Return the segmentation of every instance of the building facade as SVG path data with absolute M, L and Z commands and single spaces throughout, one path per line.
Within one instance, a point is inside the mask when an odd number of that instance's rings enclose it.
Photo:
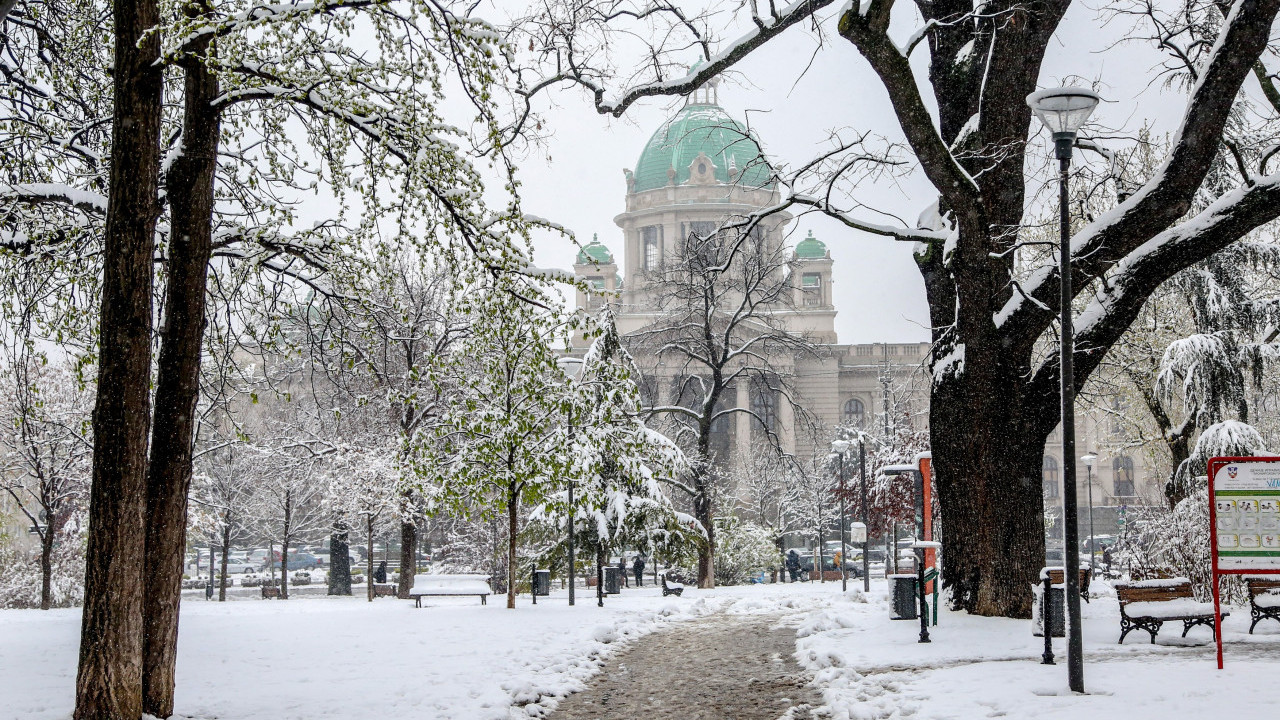
M 781 200 L 768 162 L 754 136 L 717 104 L 714 87 L 693 93 L 683 108 L 653 133 L 633 169 L 625 169 L 624 211 L 615 217 L 620 257 L 596 237 L 579 251 L 573 272 L 591 291 L 578 293 L 578 306 L 592 311 L 609 302 L 621 334 L 634 337 L 652 327 L 662 314 L 652 279 L 655 271 L 679 252 L 681 241 L 692 233 L 707 234 L 735 219 L 751 216 Z M 762 418 L 775 423 L 781 449 L 803 459 L 826 453 L 836 425 L 867 427 L 888 421 L 927 430 L 930 343 L 841 344 L 836 332 L 833 288 L 839 277 L 825 244 L 809 230 L 800 240 L 791 216 L 781 212 L 764 216 L 757 230 L 767 242 L 792 243 L 787 271 L 792 297 L 771 316 L 783 327 L 813 343 L 819 352 L 770 357 L 769 365 L 785 374 L 807 422 L 798 422 L 790 405 L 773 398 L 752 396 L 758 390 L 744 381 L 731 390 L 730 401 L 757 415 L 735 414 L 716 431 L 722 448 L 720 461 L 731 464 L 749 458 L 757 445 L 766 441 L 751 426 Z M 1139 455 L 1106 455 L 1094 461 L 1093 496 L 1096 505 L 1141 504 L 1158 495 L 1159 479 L 1149 478 Z M 653 402 L 669 404 L 683 368 L 633 349 Z M 1053 504 L 1062 496 L 1060 440 L 1056 432 L 1046 446 L 1043 476 L 1046 499 Z M 1079 448 L 1091 448 L 1090 437 L 1105 433 L 1105 421 L 1082 416 Z M 1079 501 L 1084 507 L 1089 490 L 1083 463 L 1079 473 Z

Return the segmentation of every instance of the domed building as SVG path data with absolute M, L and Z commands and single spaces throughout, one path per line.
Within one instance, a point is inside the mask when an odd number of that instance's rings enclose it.
M 712 233 L 726 222 L 777 204 L 780 198 L 767 157 L 751 131 L 718 105 L 714 86 L 696 91 L 676 114 L 655 131 L 642 150 L 634 168 L 623 170 L 626 182 L 625 211 L 617 215 L 619 258 L 597 236 L 580 250 L 573 270 L 593 291 L 578 294 L 578 306 L 594 310 L 609 301 L 622 335 L 635 337 L 654 324 L 663 313 L 649 278 L 652 272 L 674 256 L 683 238 Z M 766 218 L 758 229 L 769 242 L 793 243 L 787 272 L 794 298 L 772 316 L 779 324 L 817 344 L 819 352 L 769 357 L 770 367 L 786 375 L 797 405 L 806 410 L 804 422 L 795 416 L 790 404 L 751 383 L 739 383 L 730 393 L 737 406 L 771 419 L 784 450 L 803 460 L 826 453 L 836 424 L 880 428 L 888 412 L 897 421 L 923 430 L 927 424 L 930 343 L 840 344 L 834 327 L 833 264 L 826 244 L 811 231 L 794 229 L 792 216 L 779 212 Z M 1098 459 L 1090 474 L 1081 469 L 1078 497 L 1086 498 L 1090 480 L 1095 504 L 1111 508 L 1159 501 L 1159 478 L 1148 471 L 1142 458 L 1127 454 L 1117 426 L 1095 411 L 1078 414 L 1078 447 L 1111 454 Z M 763 440 L 748 414 L 734 414 L 716 423 L 717 464 L 741 464 Z M 688 368 L 631 348 L 644 377 L 640 381 L 649 403 L 675 403 L 672 387 Z M 1046 500 L 1051 506 L 1059 496 L 1061 451 L 1056 431 L 1046 446 L 1043 477 Z M 1114 513 L 1100 524 L 1099 533 L 1114 529 Z M 887 308 L 859 308 L 863 312 L 885 312 Z
M 696 91 L 676 114 L 656 130 L 645 145 L 633 169 L 623 170 L 626 182 L 625 211 L 614 218 L 621 238 L 619 258 L 596 236 L 580 250 L 573 270 L 593 292 L 579 292 L 578 305 L 592 311 L 610 301 L 620 333 L 631 337 L 651 326 L 661 314 L 651 276 L 663 263 L 674 258 L 684 238 L 715 233 L 726 221 L 744 218 L 780 201 L 771 165 L 751 131 L 717 104 L 714 86 Z M 928 387 L 927 383 L 906 383 L 907 375 L 921 373 L 928 343 L 852 346 L 838 344 L 832 295 L 832 262 L 825 244 L 810 231 L 788 252 L 789 266 L 784 268 L 793 296 L 773 316 L 786 330 L 819 345 L 820 352 L 769 358 L 770 368 L 789 375 L 786 382 L 795 389 L 797 402 L 817 423 L 797 423 L 791 405 L 778 397 L 756 397 L 771 392 L 744 381 L 731 390 L 739 407 L 750 408 L 774 422 L 784 450 L 805 457 L 825 452 L 833 425 L 875 422 L 877 409 L 884 406 L 885 379 L 893 376 L 891 397 L 903 387 Z M 668 403 L 684 369 L 633 348 L 633 355 L 645 376 L 641 383 L 651 402 Z M 762 437 L 751 431 L 752 416 L 740 414 L 718 423 L 719 463 L 747 457 Z M 768 245 L 779 249 L 791 242 L 793 216 L 781 212 L 766 216 L 755 230 Z M 922 424 L 927 401 L 894 396 L 891 404 Z

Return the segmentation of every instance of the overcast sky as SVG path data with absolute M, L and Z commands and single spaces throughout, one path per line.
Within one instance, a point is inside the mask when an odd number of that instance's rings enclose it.
M 772 161 L 795 165 L 814 155 L 834 128 L 852 128 L 902 140 L 882 87 L 853 47 L 839 37 L 828 37 L 822 48 L 811 29 L 795 27 L 738 66 L 743 76 L 720 87 L 719 102 L 736 118 L 748 122 Z M 612 219 L 624 210 L 625 186 L 622 168 L 633 168 L 649 136 L 683 104 L 679 99 L 651 100 L 637 104 L 620 120 L 597 115 L 581 94 L 562 93 L 544 113 L 553 134 L 544 150 L 522 161 L 525 210 L 554 220 L 573 230 L 584 244 L 594 233 L 621 258 L 621 234 Z M 923 286 L 913 262 L 909 245 L 858 233 L 814 213 L 792 223 L 793 243 L 810 231 L 827 243 L 835 263 L 834 288 L 839 340 L 847 343 L 928 341 L 929 336 Z M 1056 86 L 1071 75 L 1100 83 L 1099 90 L 1108 101 L 1095 116 L 1102 125 L 1134 132 L 1147 121 L 1163 132 L 1176 131 L 1184 97 L 1165 89 L 1156 77 L 1160 56 L 1143 44 L 1120 44 L 1134 24 L 1126 18 L 1103 24 L 1096 9 L 1077 2 L 1059 30 L 1041 75 L 1041 87 Z M 881 183 L 865 188 L 862 202 L 913 222 L 937 196 L 918 175 L 899 184 Z M 565 239 L 544 237 L 536 242 L 536 264 L 545 267 L 570 268 L 575 250 Z M 895 10 L 895 37 L 906 38 L 919 20 Z M 912 56 L 921 82 L 925 83 L 927 52 L 923 43 Z M 827 19 L 824 24 L 829 33 L 835 24 Z

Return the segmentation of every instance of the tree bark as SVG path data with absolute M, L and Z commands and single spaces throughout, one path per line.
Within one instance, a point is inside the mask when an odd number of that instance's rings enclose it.
M 53 541 L 53 521 L 52 514 L 41 537 L 41 556 L 40 560 L 41 570 L 41 610 L 49 610 L 52 605 L 52 590 L 51 586 Z
M 367 600 L 371 603 L 374 599 L 374 592 L 375 580 L 373 563 L 374 559 L 373 541 L 374 535 L 374 523 L 372 514 L 366 516 L 366 522 L 367 544 L 369 571 L 366 585 L 367 593 Z
M 519 504 L 519 491 L 513 482 L 509 487 L 507 504 L 508 512 L 507 580 L 507 609 L 515 609 L 516 580 L 517 539 Z
M 943 542 L 947 553 L 943 581 L 952 588 L 953 604 L 974 614 L 1030 617 L 1030 594 L 1027 588 L 1037 580 L 1045 555 L 1042 470 L 1045 439 L 1058 423 L 1056 396 L 1034 397 L 1011 376 L 1021 371 L 1016 362 L 969 362 L 964 373 L 935 385 L 930 408 L 931 444 L 940 502 L 944 510 Z
M 211 105 L 219 93 L 219 82 L 198 57 L 183 62 L 185 77 L 184 114 L 180 153 L 167 174 L 166 185 L 172 224 L 168 256 L 168 275 L 155 398 L 155 410 L 147 484 L 146 592 L 144 599 L 143 711 L 161 719 L 173 714 L 182 565 L 186 527 L 205 312 L 207 271 L 211 256 L 216 158 L 220 129 L 219 114 Z M 224 528 L 219 600 L 224 602 L 230 527 Z M 195 17 L 208 9 L 205 3 L 188 3 L 183 12 Z M 210 50 L 207 40 L 193 50 L 198 55 Z
M 698 547 L 698 587 L 704 589 L 715 588 L 714 567 L 715 531 L 713 520 L 713 504 L 711 500 L 709 469 L 704 467 L 699 472 L 695 480 L 695 489 L 697 493 L 693 500 L 695 518 L 703 525 L 707 535 Z
M 417 529 L 415 524 L 411 519 L 401 521 L 400 575 L 398 583 L 397 594 L 400 599 L 408 599 L 410 590 L 414 587 L 414 576 L 416 572 Z
M 350 553 L 347 528 L 344 524 L 335 525 L 334 531 L 330 537 L 330 568 L 328 578 L 328 595 L 351 595 L 351 576 Z
M 280 588 L 281 587 L 280 599 L 286 600 L 289 598 L 288 561 L 287 557 L 288 553 L 289 538 L 286 536 L 282 543 Z
M 229 547 L 231 531 L 229 523 L 224 525 L 222 536 L 222 542 L 221 565 L 219 579 L 219 589 L 218 598 L 219 602 L 225 602 L 226 598 L 227 576 L 227 568 L 229 556 Z
M 103 272 L 99 342 L 97 399 L 93 414 L 94 444 L 84 602 L 76 687 L 75 720 L 133 720 L 142 714 L 142 616 L 145 525 L 147 438 L 150 413 L 150 389 L 154 236 L 157 211 L 162 74 L 159 64 L 160 33 L 150 31 L 160 23 L 158 4 L 155 0 L 118 0 L 113 5 L 114 32 L 113 117 L 108 209 L 104 233 Z

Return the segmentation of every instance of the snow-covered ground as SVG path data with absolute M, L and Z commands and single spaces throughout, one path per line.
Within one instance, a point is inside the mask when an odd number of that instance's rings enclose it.
M 580 590 L 578 607 L 568 608 L 563 590 L 533 607 L 523 595 L 516 610 L 506 610 L 503 597 L 493 597 L 485 607 L 475 598 L 431 598 L 421 610 L 411 602 L 392 599 L 306 597 L 286 601 L 208 602 L 185 593 L 180 628 L 176 713 L 181 717 L 288 720 L 380 718 L 484 720 L 488 718 L 536 717 L 597 670 L 603 654 L 616 644 L 670 622 L 696 617 L 724 606 L 725 596 L 661 598 L 657 589 L 645 588 L 609 598 L 603 610 Z M 0 610 L 0 720 L 67 720 L 72 711 L 80 613 L 73 610 Z
M 1119 614 L 1113 591 L 1100 582 L 1094 586 L 1100 596 L 1082 605 L 1086 696 L 1068 693 L 1065 640 L 1054 640 L 1055 666 L 1040 665 L 1043 639 L 1031 635 L 1028 621 L 982 618 L 943 611 L 927 645 L 918 643 L 919 623 L 892 620 L 883 583 L 875 583 L 866 598 L 859 591 L 828 600 L 799 617 L 797 658 L 814 676 L 834 720 L 896 718 L 975 720 L 982 718 L 1086 718 L 1090 720 L 1162 720 L 1221 717 L 1245 720 L 1276 718 L 1280 705 L 1280 624 L 1264 621 L 1250 637 L 1248 609 L 1236 608 L 1225 622 L 1225 670 L 1217 671 L 1211 631 L 1196 627 L 1182 640 L 1180 622 L 1166 624 L 1153 647 L 1146 632 L 1134 631 L 1118 646 Z
M 734 614 L 780 613 L 797 632 L 797 658 L 823 694 L 833 718 L 1087 718 L 1091 720 L 1165 720 L 1188 717 L 1274 718 L 1280 695 L 1280 624 L 1264 622 L 1253 637 L 1246 635 L 1248 612 L 1237 609 L 1227 623 L 1226 671 L 1216 671 L 1210 632 L 1197 627 L 1184 642 L 1171 624 L 1153 647 L 1144 633 L 1132 633 L 1124 646 L 1117 645 L 1118 609 L 1105 588 L 1085 609 L 1086 697 L 1068 694 L 1063 640 L 1054 641 L 1059 665 L 1039 665 L 1042 640 L 1031 636 L 1028 621 L 979 618 L 943 611 L 931 644 L 917 644 L 918 622 L 891 621 L 883 581 L 876 581 L 867 597 L 856 591 L 841 596 L 838 584 L 771 585 L 687 591 L 683 598 L 661 598 L 655 588 L 629 589 L 597 609 L 592 595 L 580 592 L 578 608 L 567 607 L 563 590 L 533 608 L 523 596 L 516 611 L 506 610 L 500 597 L 481 607 L 474 599 L 437 599 L 421 610 L 406 601 L 306 596 L 288 602 L 249 600 L 219 604 L 185 596 L 181 627 L 177 711 L 182 718 L 255 720 L 387 717 L 401 719 L 483 719 L 541 717 L 601 666 L 605 656 L 631 639 L 673 622 L 688 621 L 716 611 Z M 0 612 L 0 720 L 66 720 L 71 713 L 79 621 L 77 610 Z

